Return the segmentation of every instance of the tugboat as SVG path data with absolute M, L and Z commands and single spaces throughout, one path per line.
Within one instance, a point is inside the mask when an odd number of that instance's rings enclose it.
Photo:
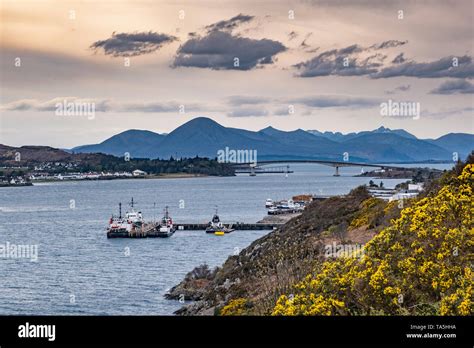
M 167 205 L 164 212 L 164 215 L 161 221 L 161 224 L 156 227 L 155 232 L 152 236 L 165 238 L 170 236 L 173 235 L 176 230 L 176 227 L 174 227 L 172 219 L 169 215 L 168 209 Z
M 223 225 L 221 222 L 216 209 L 216 211 L 213 217 L 205 231 L 207 232 L 205 233 L 213 233 L 216 235 L 224 235 L 225 233 L 229 233 L 234 231 L 234 229 L 229 228 Z
M 134 203 L 133 198 L 130 203 L 131 211 L 125 213 L 125 217 L 122 217 L 121 203 L 119 203 L 119 215 L 117 216 L 112 215 L 109 221 L 109 225 L 107 229 L 107 237 L 110 238 L 122 237 L 126 237 L 133 233 L 139 234 L 141 229 L 144 224 L 142 214 L 139 210 L 138 212 L 134 210 Z

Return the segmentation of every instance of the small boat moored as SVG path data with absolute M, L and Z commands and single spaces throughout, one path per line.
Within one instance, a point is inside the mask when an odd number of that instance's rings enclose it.
M 216 211 L 211 221 L 206 229 L 206 233 L 213 233 L 216 235 L 222 235 L 226 233 L 229 233 L 235 231 L 232 228 L 224 226 L 220 220 L 220 219 L 217 213 L 217 208 Z
M 169 215 L 168 209 L 168 205 L 165 209 L 163 219 L 162 217 L 161 224 L 157 225 L 151 236 L 158 237 L 162 237 L 164 238 L 169 237 L 175 233 L 176 229 L 176 228 L 173 223 L 172 219 Z

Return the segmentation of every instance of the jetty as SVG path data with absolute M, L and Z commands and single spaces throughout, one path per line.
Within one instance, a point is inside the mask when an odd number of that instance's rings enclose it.
M 280 223 L 244 223 L 236 222 L 238 223 L 225 224 L 226 227 L 236 230 L 272 230 L 280 227 L 284 224 Z M 178 230 L 205 230 L 210 224 L 196 223 L 177 223 L 176 225 Z
M 152 238 L 161 237 L 156 228 L 160 224 L 156 223 L 147 223 L 142 226 L 142 228 L 136 228 L 131 231 L 119 230 L 121 231 L 111 231 L 107 232 L 107 238 Z M 282 223 L 239 223 L 224 224 L 228 227 L 236 231 L 255 230 L 273 230 L 285 225 Z M 174 223 L 177 231 L 187 231 L 191 230 L 196 231 L 205 231 L 209 224 L 207 223 Z

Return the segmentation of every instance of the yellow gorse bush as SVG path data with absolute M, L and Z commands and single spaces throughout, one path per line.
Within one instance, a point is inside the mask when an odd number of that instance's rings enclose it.
M 228 304 L 221 309 L 220 314 L 220 315 L 227 316 L 244 315 L 246 312 L 247 300 L 244 298 L 239 298 L 237 299 L 231 300 Z
M 291 296 L 283 295 L 277 300 L 272 315 L 362 315 L 366 314 L 465 315 L 473 315 L 473 274 L 471 263 L 474 247 L 473 201 L 474 165 L 468 164 L 464 168 L 460 176 L 454 177 L 433 196 L 420 199 L 401 211 L 401 216 L 366 244 L 364 256 L 360 258 L 340 258 L 324 262 L 320 271 L 315 275 L 309 275 L 295 286 L 295 293 Z M 356 226 L 365 221 L 359 219 L 353 224 Z M 371 199 L 364 208 L 374 204 Z
M 377 213 L 383 213 L 383 210 L 378 211 L 374 208 L 378 206 L 382 207 L 385 206 L 385 202 L 381 201 L 380 199 L 374 198 L 369 198 L 364 201 L 359 212 L 351 222 L 350 227 L 351 229 L 358 228 L 363 226 L 370 225 L 372 221 L 376 218 Z

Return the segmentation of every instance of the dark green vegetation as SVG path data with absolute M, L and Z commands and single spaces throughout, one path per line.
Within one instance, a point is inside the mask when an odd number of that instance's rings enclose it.
M 0 167 L 8 167 L 0 175 L 13 176 L 24 175 L 29 172 L 37 170 L 46 173 L 54 174 L 58 173 L 87 172 L 131 172 L 137 168 L 150 174 L 165 174 L 180 173 L 205 175 L 228 176 L 234 175 L 234 171 L 232 167 L 223 163 L 219 163 L 215 160 L 197 157 L 191 158 L 160 160 L 158 159 L 154 160 L 135 158 L 128 159 L 124 157 L 118 157 L 99 153 L 87 154 L 74 154 L 62 150 L 49 147 L 39 146 L 24 146 L 19 148 L 0 145 Z
M 412 183 L 419 183 L 439 178 L 443 173 L 443 171 L 426 167 L 425 168 L 417 167 L 412 168 L 405 168 L 391 169 L 383 171 L 368 171 L 356 176 L 365 177 L 385 178 L 396 179 L 411 179 Z

